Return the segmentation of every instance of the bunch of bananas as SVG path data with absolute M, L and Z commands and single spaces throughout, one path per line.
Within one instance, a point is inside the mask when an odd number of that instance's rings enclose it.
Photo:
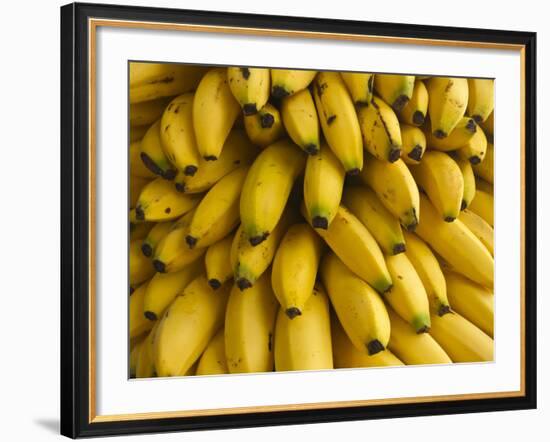
M 494 260 L 493 233 L 493 80 L 233 67 L 229 68 L 142 63 L 132 63 L 130 70 L 130 190 L 129 303 L 130 371 L 133 377 L 170 376 L 488 361 L 493 359 Z

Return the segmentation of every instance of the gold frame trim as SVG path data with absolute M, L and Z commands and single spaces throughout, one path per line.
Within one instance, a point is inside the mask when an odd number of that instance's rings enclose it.
M 357 407 L 396 404 L 403 404 L 480 399 L 509 398 L 525 396 L 525 286 L 524 282 L 525 236 L 525 53 L 525 46 L 520 44 L 480 43 L 480 42 L 430 39 L 336 33 L 327 33 L 270 29 L 146 22 L 121 20 L 95 19 L 91 18 L 88 22 L 89 40 L 89 185 L 90 192 L 89 209 L 89 310 L 89 423 L 222 415 L 303 410 L 316 410 L 330 408 Z M 96 368 L 95 289 L 96 258 L 95 247 L 96 166 L 95 161 L 96 138 L 95 134 L 96 88 L 96 31 L 99 26 L 121 28 L 137 28 L 153 30 L 168 30 L 261 36 L 287 37 L 385 43 L 409 44 L 427 46 L 460 47 L 519 51 L 521 75 L 520 86 L 520 148 L 521 178 L 520 275 L 521 279 L 520 298 L 520 390 L 513 391 L 413 397 L 293 404 L 176 411 L 104 415 L 96 415 Z

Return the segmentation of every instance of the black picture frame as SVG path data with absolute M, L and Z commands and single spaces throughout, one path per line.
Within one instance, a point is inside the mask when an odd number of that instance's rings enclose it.
M 61 7 L 61 290 L 61 434 L 72 438 L 109 435 L 293 424 L 494 411 L 536 408 L 536 243 L 536 33 L 524 32 L 338 20 L 140 7 L 75 3 Z M 525 323 L 524 359 L 525 380 L 523 396 L 353 407 L 206 416 L 96 422 L 90 421 L 89 368 L 89 264 L 89 158 L 88 154 L 89 82 L 89 34 L 88 21 L 90 17 L 97 18 L 249 28 L 366 35 L 520 45 L 524 52 L 525 143 L 524 256 Z

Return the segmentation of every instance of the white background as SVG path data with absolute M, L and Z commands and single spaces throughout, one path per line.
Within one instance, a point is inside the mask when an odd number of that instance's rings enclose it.
M 2 167 L 0 177 L 2 244 L 3 248 L 0 287 L 3 304 L 2 327 L 2 362 L 0 370 L 0 402 L 3 420 L 0 432 L 4 440 L 51 440 L 58 437 L 59 381 L 59 114 L 59 7 L 62 3 L 57 1 L 15 2 L 4 8 L 1 32 L 0 97 L 0 127 L 2 131 Z M 550 102 L 550 95 L 543 79 L 550 75 L 547 59 L 541 56 L 550 49 L 550 35 L 542 31 L 547 27 L 547 13 L 537 6 L 543 2 L 524 0 L 521 8 L 499 7 L 497 2 L 464 1 L 442 7 L 441 1 L 423 2 L 400 1 L 371 3 L 371 8 L 359 7 L 360 2 L 342 0 L 324 4 L 291 0 L 272 3 L 238 0 L 232 2 L 208 0 L 168 1 L 125 1 L 130 4 L 322 17 L 539 31 L 538 47 L 539 159 L 539 226 L 544 225 L 543 189 L 550 184 L 542 172 L 547 154 L 543 148 L 550 140 L 542 134 L 542 124 L 549 116 L 543 104 Z M 414 437 L 426 442 L 442 438 L 448 441 L 469 439 L 517 440 L 532 435 L 534 440 L 544 440 L 543 432 L 549 433 L 548 382 L 543 373 L 547 371 L 549 350 L 543 351 L 542 343 L 549 337 L 549 327 L 542 322 L 543 312 L 549 304 L 543 297 L 545 291 L 542 280 L 545 236 L 541 229 L 537 246 L 539 253 L 539 410 L 529 411 L 358 422 L 149 436 L 139 436 L 140 440 L 234 441 L 312 438 L 332 439 L 345 437 L 382 438 L 389 441 Z

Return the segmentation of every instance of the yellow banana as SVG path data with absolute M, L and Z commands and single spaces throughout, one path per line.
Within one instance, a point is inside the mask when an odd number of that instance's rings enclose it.
M 136 365 L 136 378 L 147 378 L 152 377 L 156 375 L 154 361 L 153 344 L 155 335 L 158 328 L 158 323 L 155 324 L 148 334 L 144 340 L 142 344 L 137 358 Z
M 230 234 L 223 239 L 211 245 L 206 252 L 205 259 L 205 267 L 209 285 L 216 290 L 224 283 L 233 277 L 233 270 L 231 266 L 231 261 L 230 257 L 231 253 L 231 248 L 234 236 Z
M 473 166 L 473 170 L 476 176 L 480 177 L 487 182 L 493 184 L 494 180 L 494 145 L 488 142 L 486 151 L 484 159 L 479 163 Z
M 390 255 L 405 252 L 405 241 L 401 227 L 398 220 L 387 210 L 373 191 L 369 188 L 361 186 L 353 186 L 347 188 L 343 198 L 343 203 L 366 227 L 376 240 L 385 254 Z
M 468 84 L 467 79 L 462 78 L 442 77 L 432 77 L 426 82 L 429 98 L 429 104 L 428 109 L 430 120 L 432 134 L 437 138 L 445 138 L 450 134 L 464 115 L 468 102 Z
M 286 130 L 291 139 L 301 148 L 307 153 L 311 155 L 316 155 L 320 148 L 319 122 L 314 102 L 309 89 L 305 89 L 283 99 L 281 105 L 281 114 L 283 123 Z
M 445 351 L 454 362 L 474 362 L 493 361 L 494 342 L 489 336 L 469 321 L 457 313 L 452 312 L 443 316 L 432 315 L 432 327 L 430 332 L 433 337 Z
M 292 319 L 287 315 L 283 309 L 279 310 L 276 320 L 274 358 L 276 371 L 311 370 L 333 369 L 332 343 L 331 336 L 329 302 L 327 296 L 321 286 L 317 286 L 307 300 L 300 316 Z
M 467 228 L 482 242 L 490 253 L 494 256 L 494 230 L 485 220 L 475 213 L 469 210 L 465 210 L 459 215 L 459 220 L 464 223 Z
M 470 78 L 468 80 L 469 96 L 466 113 L 479 123 L 485 121 L 493 111 L 494 107 L 494 80 L 490 79 L 480 79 Z
M 458 217 L 462 204 L 464 189 L 464 181 L 462 173 L 455 161 L 445 153 L 431 150 L 426 152 L 420 164 L 409 167 L 417 185 L 427 193 L 428 197 L 440 215 L 442 219 L 447 222 L 451 222 Z
M 142 140 L 131 142 L 129 149 L 129 165 L 130 179 L 137 177 L 147 179 L 149 180 L 156 177 L 156 176 L 151 170 L 146 167 L 141 158 L 141 141 Z
M 482 218 L 492 227 L 494 227 L 494 199 L 493 195 L 478 189 L 469 207 L 470 210 Z
M 184 375 L 199 358 L 215 334 L 223 324 L 230 286 L 228 282 L 216 292 L 209 286 L 206 277 L 202 275 L 193 280 L 185 289 L 181 295 L 176 298 L 164 314 L 158 328 L 154 341 L 155 366 L 159 377 Z
M 145 337 L 139 337 L 136 339 L 132 340 L 130 345 L 129 366 L 129 372 L 130 378 L 136 378 L 136 370 L 137 362 Z
M 302 314 L 307 301 L 312 293 L 322 250 L 322 242 L 309 225 L 301 222 L 290 227 L 283 238 L 278 248 L 273 262 L 271 283 L 275 294 L 281 306 L 281 312 L 286 314 L 291 319 Z
M 152 277 L 155 271 L 151 261 L 146 257 L 145 257 L 141 251 L 142 240 L 135 240 L 130 242 L 129 249 L 129 280 L 130 286 L 135 286 L 143 282 Z
M 135 208 L 140 194 L 144 187 L 152 181 L 146 178 L 142 178 L 133 176 L 130 176 L 129 181 L 129 207 Z
M 246 293 L 234 286 L 230 294 L 225 315 L 225 351 L 229 373 L 249 373 L 273 371 L 273 337 L 275 322 L 278 306 L 277 301 L 273 294 L 270 284 L 270 276 L 268 271 Z
M 189 248 L 200 247 L 208 247 L 226 236 L 238 225 L 239 219 L 239 200 L 242 188 L 248 172 L 248 166 L 243 166 L 231 172 L 215 184 L 203 198 L 196 209 L 189 227 L 189 231 L 186 237 L 186 241 Z
M 429 248 L 419 237 L 412 233 L 405 232 L 406 248 L 406 255 L 416 271 L 426 291 L 430 305 L 431 311 L 441 315 L 448 313 L 450 309 L 444 275 L 437 259 Z
M 142 243 L 141 249 L 143 254 L 148 257 L 152 256 L 158 244 L 168 233 L 171 229 L 173 223 L 168 221 L 166 222 L 160 222 L 155 224 L 153 228 L 149 231 L 147 235 L 144 239 Z
M 145 318 L 144 313 L 144 300 L 147 287 L 147 283 L 144 283 L 134 290 L 129 299 L 129 312 L 128 316 L 129 320 L 129 338 L 132 339 L 139 337 L 152 328 L 155 323 Z
M 341 164 L 329 147 L 324 143 L 317 155 L 308 157 L 305 170 L 304 185 L 304 200 L 308 216 L 311 218 L 313 227 L 318 228 L 327 229 L 333 219 L 340 204 L 344 184 L 345 172 Z
M 341 75 L 352 98 L 355 105 L 358 106 L 369 106 L 373 96 L 374 78 L 374 74 L 355 72 L 342 72 Z
M 176 175 L 177 171 L 174 166 L 166 156 L 163 149 L 160 134 L 161 121 L 159 119 L 147 130 L 141 142 L 141 150 L 140 157 L 144 165 L 152 172 L 156 175 L 160 176 L 167 180 L 173 180 Z
M 274 69 L 271 69 L 271 92 L 274 98 L 279 99 L 298 92 L 308 87 L 317 73 L 317 71 L 307 70 Z
M 389 106 L 381 99 L 374 95 L 370 106 L 359 108 L 357 112 L 363 143 L 367 151 L 380 160 L 394 162 L 400 158 L 402 147 L 402 141 L 401 132 L 398 119 L 393 109 Z
M 402 110 L 410 100 L 412 96 L 415 83 L 415 76 L 382 74 L 376 74 L 374 81 L 374 88 L 383 100 L 397 112 Z
M 371 355 L 381 352 L 386 348 L 390 337 L 390 323 L 386 308 L 381 298 L 371 287 L 358 277 L 333 253 L 329 253 L 324 256 L 321 265 L 321 279 L 341 324 L 354 346 L 359 350 Z
M 156 223 L 144 222 L 139 222 L 137 223 L 130 223 L 130 241 L 139 240 L 143 240 L 148 234 L 155 224 Z
M 424 123 L 426 118 L 428 107 L 428 101 L 429 101 L 427 88 L 422 80 L 421 82 L 419 77 L 416 78 L 412 94 L 410 99 L 401 110 L 398 114 L 398 116 L 403 123 L 416 126 L 422 126 Z
M 199 202 L 199 198 L 195 196 L 183 194 L 176 190 L 173 184 L 160 177 L 152 181 L 143 188 L 136 205 L 136 216 L 138 220 L 153 221 L 167 221 L 178 217 L 189 211 Z
M 233 67 L 227 67 L 227 78 L 230 90 L 242 109 L 245 116 L 254 115 L 267 103 L 270 92 L 270 74 L 269 69 L 263 68 Z
M 477 177 L 475 181 L 476 183 L 476 189 L 482 191 L 491 195 L 494 195 L 494 189 L 493 184 L 491 184 L 484 180 L 478 177 Z
M 451 359 L 429 333 L 423 333 L 419 334 L 414 331 L 407 322 L 406 322 L 391 309 L 387 309 L 391 325 L 391 334 L 388 348 L 401 360 L 408 365 L 431 364 L 448 364 L 452 363 Z
M 217 160 L 221 153 L 226 139 L 240 111 L 240 106 L 233 96 L 229 87 L 225 68 L 214 68 L 207 72 L 202 79 L 195 93 L 193 104 L 193 124 L 199 153 L 207 161 Z
M 313 90 L 315 102 L 323 133 L 328 144 L 343 165 L 346 172 L 351 175 L 359 174 L 363 167 L 363 145 L 361 137 L 361 130 L 353 102 L 339 73 L 335 72 L 320 72 L 315 79 Z
M 137 126 L 150 125 L 160 118 L 170 99 L 164 97 L 159 99 L 149 101 L 130 104 L 129 111 L 129 121 L 131 126 Z
M 482 129 L 478 126 L 474 136 L 471 137 L 467 143 L 463 145 L 457 150 L 457 154 L 462 158 L 470 161 L 472 165 L 476 165 L 480 163 L 484 160 L 486 154 L 488 142 L 486 137 Z
M 419 201 L 419 193 L 417 185 L 406 164 L 401 159 L 391 164 L 385 161 L 381 161 L 371 157 L 367 160 L 366 165 L 360 176 L 361 180 L 372 188 L 375 192 L 384 206 L 398 219 L 403 227 L 410 231 L 414 231 L 419 221 L 420 212 Z
M 492 287 L 494 279 L 494 262 L 493 258 L 481 241 L 458 219 L 449 224 L 443 221 L 434 207 L 425 196 L 421 195 L 420 200 L 420 205 L 422 213 L 422 219 L 417 228 L 416 232 L 425 242 L 457 271 L 470 279 L 487 287 Z
M 143 126 L 130 126 L 129 133 L 129 142 L 131 143 L 133 142 L 142 140 L 142 139 L 147 131 L 149 129 L 150 125 L 145 125 Z
M 227 363 L 225 353 L 225 345 L 224 330 L 222 327 L 212 339 L 205 350 L 200 359 L 196 371 L 196 375 L 206 375 L 227 374 L 228 373 Z
M 493 337 L 494 323 L 494 296 L 492 292 L 481 286 L 454 272 L 447 271 L 445 275 L 447 283 L 449 297 L 453 306 L 453 310 L 463 316 L 491 337 Z
M 437 138 L 432 132 L 430 123 L 426 124 L 425 133 L 428 148 L 434 149 L 445 152 L 456 150 L 468 143 L 476 133 L 478 127 L 473 119 L 465 116 L 460 119 L 454 128 L 446 138 Z
M 459 156 L 454 155 L 453 158 L 456 163 L 460 169 L 463 177 L 464 187 L 462 198 L 461 206 L 461 210 L 464 210 L 468 207 L 475 196 L 476 186 L 476 182 L 473 170 L 471 163 L 467 160 L 457 157 Z
M 402 147 L 401 157 L 406 164 L 418 164 L 421 160 L 426 149 L 426 137 L 421 129 L 415 126 L 405 124 L 401 124 L 400 129 L 401 129 Z
M 479 123 L 486 135 L 490 137 L 493 137 L 494 133 L 494 110 L 493 110 L 486 120 Z
M 282 140 L 264 149 L 251 166 L 243 186 L 240 201 L 240 215 L 243 229 L 251 244 L 255 246 L 266 240 L 280 219 L 286 204 L 295 179 L 302 173 L 305 165 L 305 155 L 288 140 Z
M 258 113 L 244 118 L 244 126 L 249 139 L 254 144 L 263 148 L 274 143 L 280 139 L 285 135 L 285 131 L 279 110 L 269 103 L 267 103 L 264 107 L 260 109 Z M 222 158 L 223 156 L 223 149 L 222 151 Z
M 419 276 L 405 253 L 386 257 L 386 261 L 393 283 L 392 288 L 384 294 L 384 298 L 391 306 L 401 318 L 408 322 L 416 333 L 424 333 L 428 331 L 430 327 L 430 316 L 428 296 Z

